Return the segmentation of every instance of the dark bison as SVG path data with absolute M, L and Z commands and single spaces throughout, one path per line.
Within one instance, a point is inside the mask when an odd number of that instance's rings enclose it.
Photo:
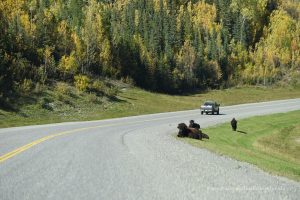
M 188 137 L 190 138 L 202 140 L 202 138 L 204 138 L 209 139 L 208 135 L 201 132 L 203 131 L 200 130 L 195 128 L 191 128 L 187 127 L 188 126 L 184 123 L 180 123 L 180 125 L 179 123 L 177 127 L 179 130 L 178 135 L 176 136 L 181 137 Z
M 194 120 L 190 120 L 189 128 L 193 128 L 200 129 L 200 125 L 194 122 Z
M 231 121 L 232 130 L 235 131 L 236 131 L 237 127 L 237 121 L 234 117 Z

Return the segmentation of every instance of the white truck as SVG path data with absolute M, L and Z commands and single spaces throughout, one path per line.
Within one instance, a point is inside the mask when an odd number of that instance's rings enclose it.
M 204 112 L 205 113 L 207 114 L 209 113 L 213 114 L 217 113 L 215 114 L 219 115 L 219 106 L 221 105 L 214 101 L 206 101 L 202 106 L 201 104 L 200 109 L 202 116 Z

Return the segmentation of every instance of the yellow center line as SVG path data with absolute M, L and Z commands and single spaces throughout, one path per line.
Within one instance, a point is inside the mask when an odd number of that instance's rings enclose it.
M 55 134 L 43 137 L 25 145 L 18 148 L 12 151 L 1 156 L 0 157 L 0 163 L 1 163 L 33 147 L 34 146 L 39 144 L 43 142 L 60 136 L 67 135 L 72 133 L 79 132 L 85 130 L 90 130 L 90 129 L 106 127 L 121 125 L 125 125 L 141 123 L 146 122 L 156 121 L 160 120 L 165 119 L 177 118 L 179 116 L 174 116 L 170 117 L 165 117 L 153 119 L 146 120 L 133 122 L 129 122 L 121 123 L 123 122 L 113 124 L 103 125 L 88 127 L 75 129 L 67 131 L 62 132 Z M 182 116 L 180 117 L 184 117 L 198 115 L 198 113 L 193 113 L 195 114 L 190 114 Z

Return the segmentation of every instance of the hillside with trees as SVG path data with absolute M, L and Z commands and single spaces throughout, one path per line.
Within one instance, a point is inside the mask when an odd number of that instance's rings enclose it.
M 300 79 L 300 2 L 295 0 L 17 0 L 1 0 L 0 5 L 0 97 L 8 97 L 15 94 L 29 92 L 39 85 L 50 85 L 58 81 L 74 84 L 79 90 L 86 91 L 100 90 L 103 78 L 117 79 L 132 83 L 139 87 L 152 91 L 171 93 L 180 93 L 187 90 L 228 87 L 240 84 L 261 85 L 270 85 L 283 81 L 288 84 L 298 84 Z

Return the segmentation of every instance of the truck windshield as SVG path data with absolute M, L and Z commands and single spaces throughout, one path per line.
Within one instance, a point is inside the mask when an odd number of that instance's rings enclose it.
M 208 105 L 213 105 L 215 103 L 211 102 L 206 102 L 203 104 L 207 106 Z

